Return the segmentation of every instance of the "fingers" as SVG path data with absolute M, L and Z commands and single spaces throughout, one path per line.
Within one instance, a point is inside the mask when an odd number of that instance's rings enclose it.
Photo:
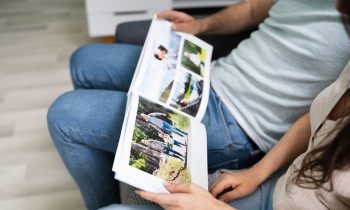
M 233 182 L 232 178 L 229 176 L 225 174 L 223 174 L 219 179 L 218 181 L 214 183 L 210 190 L 210 193 L 215 197 L 217 197 L 219 193 L 223 192 L 226 189 L 231 188 L 235 188 L 236 186 Z
M 180 23 L 173 23 L 172 26 L 172 30 L 177 31 L 185 32 L 190 33 L 192 34 L 193 32 L 192 33 L 193 29 L 193 25 L 186 22 L 187 23 L 183 23 L 179 22 Z
M 201 191 L 202 189 L 198 186 L 194 184 L 184 183 L 180 184 L 176 184 L 169 182 L 165 182 L 164 185 L 169 191 L 169 192 L 174 193 L 193 193 Z
M 172 22 L 171 29 L 174 31 L 184 32 L 196 35 L 200 33 L 201 31 L 200 23 L 191 16 L 185 13 L 171 10 L 170 11 L 166 11 L 158 13 L 157 16 L 160 18 L 166 19 L 171 21 Z
M 236 199 L 246 196 L 249 193 L 244 193 L 241 188 L 242 187 L 238 187 L 233 190 L 225 193 L 221 195 L 218 199 L 224 202 L 229 203 Z
M 187 21 L 192 19 L 193 18 L 185 13 L 171 10 L 167 10 L 169 11 L 164 11 L 157 14 L 158 17 L 161 18 L 169 20 L 175 22 L 180 22 Z

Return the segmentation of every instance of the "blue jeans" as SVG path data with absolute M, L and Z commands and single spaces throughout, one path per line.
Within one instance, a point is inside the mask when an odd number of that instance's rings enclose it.
M 163 121 L 163 130 L 170 133 L 172 132 L 177 134 L 181 136 L 186 135 L 188 134 L 184 132 L 180 129 L 173 126 L 167 122 L 165 121 Z
M 126 94 L 129 88 L 141 50 L 140 46 L 116 44 L 112 45 L 100 44 L 83 46 L 71 56 L 71 76 L 75 90 L 65 93 L 56 100 L 49 109 L 47 118 L 49 131 L 55 145 L 68 170 L 78 185 L 88 209 L 96 209 L 116 202 L 118 196 L 117 183 L 111 170 L 114 156 L 117 146 L 126 106 Z M 247 167 L 256 162 L 262 155 L 259 149 L 255 148 L 252 142 L 242 130 L 212 89 L 209 102 L 203 122 L 207 130 L 208 152 L 208 164 L 210 172 L 219 168 L 237 169 Z

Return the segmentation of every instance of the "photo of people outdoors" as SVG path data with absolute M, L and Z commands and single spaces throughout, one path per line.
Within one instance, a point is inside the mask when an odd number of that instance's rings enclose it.
M 175 108 L 180 110 L 192 116 L 196 116 L 198 112 L 202 97 L 203 87 L 203 80 L 198 78 L 195 76 L 191 74 L 184 71 L 183 70 L 180 76 L 177 80 L 175 88 L 175 91 L 171 99 L 170 105 Z
M 162 39 L 156 39 L 153 45 L 154 51 L 152 57 L 149 61 L 146 74 L 140 89 L 141 92 L 145 94 L 149 98 L 160 101 L 165 103 L 168 98 L 173 85 L 174 78 L 175 76 L 178 56 L 181 37 L 175 33 L 171 31 L 166 31 L 166 34 L 170 34 L 167 36 L 162 36 Z M 157 80 L 152 80 L 149 78 L 157 78 Z
M 181 61 L 182 66 L 191 71 L 201 76 L 204 76 L 205 62 L 206 54 L 206 50 L 187 40 L 185 40 L 182 54 Z
M 187 167 L 187 148 L 189 136 L 188 133 L 190 129 L 190 121 L 187 117 L 183 116 L 150 101 L 141 97 L 140 98 L 137 111 L 136 121 L 134 126 L 129 164 L 133 167 L 168 181 L 174 181 L 180 183 L 191 183 L 191 178 L 190 173 Z

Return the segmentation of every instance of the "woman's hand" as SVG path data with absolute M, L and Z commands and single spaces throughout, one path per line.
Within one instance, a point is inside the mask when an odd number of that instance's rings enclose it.
M 218 199 L 227 203 L 239 198 L 244 197 L 254 192 L 261 183 L 258 175 L 251 169 L 249 169 L 244 171 L 238 172 L 223 173 L 219 179 L 215 182 L 211 188 L 210 192 L 214 197 L 218 197 Z M 228 190 L 227 193 L 223 191 Z
M 189 33 L 195 35 L 202 33 L 204 30 L 204 25 L 205 25 L 203 21 L 194 19 L 193 17 L 185 13 L 176 11 L 165 11 L 160 13 L 156 15 L 161 18 L 166 19 L 172 22 L 172 30 L 177 31 L 179 31 Z
M 215 209 L 228 210 L 234 210 L 230 206 L 216 199 L 209 193 L 195 184 L 175 184 L 167 182 L 165 185 L 166 189 L 172 194 L 164 193 L 153 193 L 141 191 L 136 191 L 139 195 L 145 199 L 152 201 L 161 205 L 164 209 L 169 210 L 211 210 Z

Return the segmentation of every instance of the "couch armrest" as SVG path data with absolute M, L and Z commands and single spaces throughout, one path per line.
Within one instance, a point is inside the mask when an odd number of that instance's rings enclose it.
M 124 43 L 138 45 L 143 45 L 145 41 L 151 22 L 151 20 L 145 20 L 141 21 L 132 21 L 118 24 L 116 30 L 116 42 L 119 43 Z

